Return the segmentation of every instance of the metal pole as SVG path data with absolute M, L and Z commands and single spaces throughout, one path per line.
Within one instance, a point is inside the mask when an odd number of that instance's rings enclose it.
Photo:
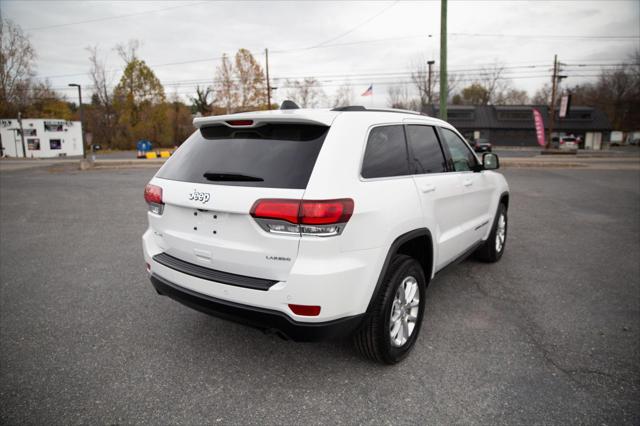
M 441 0 L 441 23 L 440 46 L 440 118 L 443 120 L 447 120 L 447 100 L 448 96 L 447 77 L 447 0 Z
M 81 130 L 81 136 L 83 151 L 83 158 L 86 159 L 85 133 L 84 125 L 83 112 L 83 107 L 81 91 L 81 87 L 82 86 L 78 85 L 79 105 L 80 118 Z M 92 154 L 93 152 L 93 146 L 92 148 Z
M 67 86 L 72 87 L 78 87 L 79 105 L 80 120 L 81 128 L 81 135 L 82 147 L 83 159 L 86 159 L 85 138 L 84 132 L 83 109 L 81 91 L 81 85 L 77 84 L 70 84 Z M 92 147 L 92 153 L 93 151 L 93 145 Z
M 552 145 L 552 136 L 555 118 L 555 104 L 557 85 L 557 75 L 558 71 L 557 58 L 557 53 L 554 57 L 553 71 L 552 80 L 552 89 L 550 102 L 549 115 L 549 136 L 546 148 L 550 148 Z
M 21 112 L 18 112 L 18 120 L 20 129 L 21 141 L 23 153 L 23 157 L 26 158 L 27 158 L 26 154 L 26 150 L 25 143 L 23 126 L 22 121 Z
M 266 68 L 267 91 L 267 109 L 270 110 L 271 108 L 271 91 L 269 75 L 269 69 L 268 54 L 268 50 L 269 49 L 265 48 Z
M 436 62 L 432 60 L 427 61 L 428 67 L 428 90 L 427 88 L 428 104 L 431 105 L 432 103 L 432 65 Z

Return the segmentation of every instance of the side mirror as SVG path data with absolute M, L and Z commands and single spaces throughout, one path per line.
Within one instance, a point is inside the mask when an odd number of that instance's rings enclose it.
M 482 158 L 483 168 L 486 170 L 494 170 L 499 168 L 499 159 L 497 155 L 493 153 L 484 153 Z

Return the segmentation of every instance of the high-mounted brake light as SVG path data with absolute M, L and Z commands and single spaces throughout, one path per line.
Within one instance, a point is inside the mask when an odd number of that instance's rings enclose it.
M 331 236 L 340 234 L 353 213 L 354 204 L 353 199 L 320 200 L 262 199 L 255 202 L 250 212 L 263 229 L 269 232 L 287 234 L 297 234 L 323 236 Z
M 158 186 L 150 184 L 147 184 L 144 191 L 144 197 L 149 206 L 149 211 L 156 214 L 161 215 L 164 209 L 163 194 L 162 188 Z
M 253 120 L 230 120 L 225 122 L 231 126 L 249 126 L 253 125 Z

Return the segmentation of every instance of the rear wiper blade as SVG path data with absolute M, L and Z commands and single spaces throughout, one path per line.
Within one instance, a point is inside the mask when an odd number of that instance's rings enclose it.
M 254 182 L 264 181 L 264 179 L 259 177 L 251 176 L 242 174 L 232 173 L 221 173 L 207 172 L 203 175 L 207 180 L 214 181 L 256 181 Z

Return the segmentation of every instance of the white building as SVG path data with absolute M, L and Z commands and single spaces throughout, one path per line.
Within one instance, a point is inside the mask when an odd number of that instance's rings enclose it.
M 0 140 L 2 156 L 26 158 L 47 158 L 63 156 L 73 156 L 82 155 L 82 128 L 80 121 L 68 121 L 56 119 L 22 119 L 22 125 L 24 132 L 24 150 L 22 143 L 19 124 L 17 119 L 0 119 Z

